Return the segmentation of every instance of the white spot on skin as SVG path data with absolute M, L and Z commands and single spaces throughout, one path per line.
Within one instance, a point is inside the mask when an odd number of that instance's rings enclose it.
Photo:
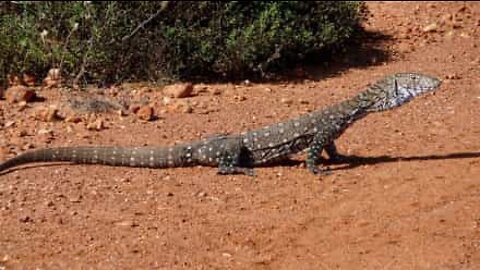
M 220 152 L 216 152 L 216 156 L 219 157 L 220 156 Z
M 269 143 L 268 145 L 269 147 L 273 147 L 274 146 L 273 143 Z
M 243 141 L 244 143 L 248 143 L 249 139 L 248 141 L 248 138 L 244 138 Z
M 296 127 L 300 126 L 300 123 L 298 122 L 294 122 L 294 126 Z
M 210 146 L 209 151 L 212 152 L 213 150 L 212 146 L 211 148 Z
M 294 133 L 294 137 L 299 137 L 301 135 L 298 133 Z
M 279 128 L 279 133 L 282 134 L 284 133 L 284 129 L 282 127 L 280 130 Z
M 173 148 L 170 147 L 168 150 L 169 152 L 173 152 Z
M 315 133 L 318 132 L 318 128 L 315 127 L 313 130 Z
M 267 132 L 265 133 L 264 134 L 265 138 L 266 137 L 270 136 L 270 134 L 271 133 Z
M 288 141 L 285 137 L 283 140 L 283 143 L 287 143 Z

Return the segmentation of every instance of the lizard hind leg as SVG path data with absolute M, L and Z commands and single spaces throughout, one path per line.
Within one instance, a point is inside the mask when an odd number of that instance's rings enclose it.
M 243 167 L 238 166 L 233 163 L 223 162 L 219 164 L 218 173 L 218 174 L 222 175 L 235 174 L 242 174 L 250 176 L 255 176 L 255 173 L 253 168 Z
M 255 176 L 253 168 L 253 160 L 250 151 L 238 141 L 234 141 L 234 142 L 223 144 L 221 148 L 223 149 L 220 155 L 218 165 L 218 174 L 224 175 L 229 174 L 242 174 L 250 176 Z

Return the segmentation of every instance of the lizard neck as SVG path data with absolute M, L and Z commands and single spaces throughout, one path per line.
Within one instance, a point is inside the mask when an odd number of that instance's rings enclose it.
M 344 121 L 347 125 L 366 116 L 370 111 L 368 110 L 371 106 L 372 102 L 364 97 L 364 95 L 360 94 L 352 98 L 344 101 L 338 104 L 335 109 L 340 117 L 339 121 Z

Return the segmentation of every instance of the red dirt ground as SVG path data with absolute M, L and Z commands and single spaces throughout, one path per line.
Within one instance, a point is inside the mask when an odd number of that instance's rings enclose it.
M 257 177 L 216 175 L 216 168 L 201 167 L 168 169 L 151 169 L 61 164 L 23 168 L 0 177 L 0 269 L 7 269 L 287 269 L 480 269 L 480 3 L 442 2 L 426 3 L 404 2 L 369 2 L 368 6 L 372 14 L 366 29 L 391 37 L 380 42 L 381 49 L 393 53 L 388 60 L 368 48 L 348 57 L 340 64 L 307 72 L 311 79 L 270 83 L 196 85 L 198 95 L 185 99 L 193 104 L 193 113 L 160 112 L 158 121 L 143 122 L 132 116 L 103 115 L 106 128 L 100 131 L 88 131 L 85 123 L 43 122 L 30 117 L 35 108 L 48 106 L 60 100 L 59 89 L 38 91 L 46 99 L 21 110 L 5 101 L 0 101 L 0 145 L 5 159 L 32 147 L 96 144 L 113 145 L 166 145 L 219 133 L 234 133 L 281 121 L 353 96 L 369 83 L 385 75 L 400 71 L 418 71 L 438 76 L 445 81 L 436 93 L 421 97 L 393 111 L 370 115 L 353 126 L 336 142 L 341 152 L 364 157 L 353 164 L 335 165 L 333 174 L 325 177 L 313 176 L 301 165 L 281 165 L 257 169 Z M 136 94 L 155 97 L 155 92 L 144 91 Z M 52 130 L 51 135 L 39 134 L 42 130 Z M 221 94 L 211 95 L 212 88 Z M 362 63 L 368 53 L 370 61 Z M 303 155 L 294 158 L 302 161 Z

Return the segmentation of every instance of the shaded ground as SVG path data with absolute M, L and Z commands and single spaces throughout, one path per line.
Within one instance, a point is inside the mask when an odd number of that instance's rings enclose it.
M 0 176 L 0 265 L 7 269 L 22 268 L 34 269 L 79 268 L 230 269 L 480 269 L 480 46 L 480 5 L 472 2 L 428 3 L 373 2 L 368 4 L 373 16 L 366 28 L 393 37 L 382 46 L 393 53 L 390 60 L 366 67 L 345 68 L 342 74 L 319 80 L 312 70 L 312 79 L 297 83 L 236 85 L 222 84 L 199 86 L 207 90 L 187 99 L 194 104 L 193 113 L 161 113 L 157 121 L 143 122 L 131 117 L 105 116 L 106 130 L 88 131 L 83 123 L 45 122 L 35 120 L 30 116 L 36 106 L 44 106 L 59 100 L 58 91 L 46 90 L 40 93 L 46 100 L 21 111 L 0 100 L 0 118 L 3 122 L 0 139 L 5 158 L 30 147 L 96 144 L 121 145 L 165 145 L 218 133 L 238 132 L 290 118 L 311 110 L 329 105 L 352 96 L 374 80 L 393 72 L 412 70 L 435 75 L 445 79 L 441 89 L 434 94 L 422 97 L 396 110 L 369 116 L 352 126 L 338 141 L 338 147 L 344 153 L 364 157 L 349 165 L 335 165 L 333 176 L 314 177 L 299 163 L 257 169 L 258 177 L 234 176 L 218 176 L 215 169 L 202 167 L 158 170 L 76 165 L 33 166 Z M 347 65 L 360 56 L 356 55 L 340 64 Z M 144 91 L 140 95 L 155 96 L 154 92 Z M 41 129 L 53 130 L 48 134 L 38 134 Z M 213 96 L 212 89 L 221 93 Z

